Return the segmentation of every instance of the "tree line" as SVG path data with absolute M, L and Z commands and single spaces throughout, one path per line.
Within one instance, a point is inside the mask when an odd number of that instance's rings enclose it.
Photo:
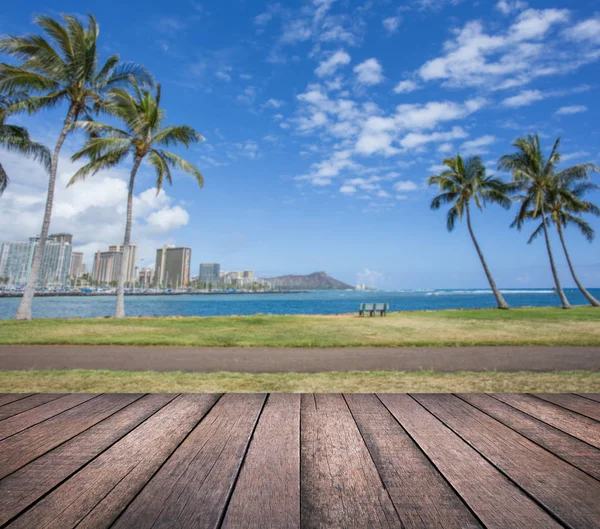
M 131 62 L 122 62 L 116 53 L 101 64 L 98 52 L 99 27 L 93 15 L 88 15 L 86 26 L 74 16 L 62 15 L 62 20 L 48 16 L 38 16 L 33 20 L 42 33 L 21 36 L 11 35 L 0 36 L 0 51 L 12 58 L 16 64 L 0 63 L 0 146 L 38 160 L 43 164 L 49 175 L 46 203 L 39 241 L 35 251 L 28 279 L 15 319 L 30 320 L 32 316 L 32 302 L 38 282 L 41 263 L 50 225 L 60 152 L 67 135 L 76 130 L 84 131 L 86 139 L 82 148 L 71 157 L 73 161 L 82 160 L 86 162 L 69 181 L 69 186 L 102 170 L 114 167 L 128 160 L 131 165 L 128 189 L 124 247 L 118 284 L 115 317 L 124 318 L 124 288 L 131 231 L 134 183 L 136 175 L 142 163 L 152 166 L 156 174 L 157 194 L 165 181 L 172 183 L 172 169 L 178 169 L 190 174 L 203 186 L 203 176 L 193 164 L 163 147 L 200 143 L 204 138 L 189 125 L 164 125 L 165 113 L 161 106 L 161 87 L 145 67 Z M 7 123 L 11 115 L 22 113 L 33 114 L 59 106 L 67 109 L 53 152 L 31 139 L 25 128 Z M 0 195 L 6 188 L 10 180 L 0 163 Z M 98 117 L 110 117 L 117 125 L 102 123 Z
M 468 230 L 499 308 L 508 310 L 509 306 L 495 282 L 473 231 L 471 213 L 472 203 L 481 211 L 487 203 L 495 203 L 508 210 L 515 201 L 520 205 L 511 227 L 521 230 L 526 222 L 534 221 L 538 224 L 529 239 L 528 244 L 543 234 L 557 294 L 564 309 L 571 307 L 558 276 L 549 234 L 549 226 L 555 226 L 574 282 L 589 303 L 595 307 L 600 307 L 600 303 L 583 285 L 577 276 L 565 243 L 564 229 L 570 226 L 576 227 L 590 243 L 595 237 L 594 229 L 583 218 L 584 213 L 600 216 L 600 208 L 584 198 L 587 193 L 600 188 L 590 181 L 590 173 L 600 171 L 598 167 L 590 162 L 558 170 L 561 155 L 559 151 L 560 137 L 556 140 L 548 157 L 544 155 L 538 135 L 536 134 L 517 139 L 513 144 L 517 151 L 500 157 L 497 169 L 512 173 L 512 182 L 506 182 L 499 178 L 487 175 L 485 166 L 480 157 L 476 156 L 465 160 L 458 154 L 453 158 L 444 159 L 443 164 L 447 169 L 438 175 L 431 176 L 428 181 L 430 186 L 438 186 L 442 192 L 432 200 L 430 208 L 436 210 L 443 205 L 452 205 L 448 211 L 446 225 L 449 232 L 453 231 L 457 220 L 466 217 Z

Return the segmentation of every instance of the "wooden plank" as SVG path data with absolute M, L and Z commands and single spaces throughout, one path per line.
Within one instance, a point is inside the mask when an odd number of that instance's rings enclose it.
M 583 397 L 571 394 L 535 394 L 535 396 L 546 401 L 593 419 L 600 422 L 600 403 L 597 403 Z
M 15 471 L 45 453 L 89 428 L 143 396 L 139 394 L 106 394 L 90 400 L 80 405 L 33 426 L 0 442 L 0 479 Z
M 0 394 L 0 407 L 5 405 L 33 395 L 34 394 L 28 393 L 8 393 L 4 394 Z
M 134 497 L 214 404 L 219 396 L 198 394 L 179 396 L 92 461 L 69 479 L 40 500 L 11 523 L 9 527 L 32 528 L 60 528 L 74 527 L 85 518 L 100 501 L 110 498 L 112 502 L 107 507 L 104 518 L 98 521 L 96 527 L 108 527 L 121 511 Z
M 345 398 L 388 492 L 405 527 L 422 529 L 437 528 L 477 528 L 481 526 L 466 505 L 384 406 L 375 395 L 365 395 L 347 394 Z
M 18 414 L 64 396 L 64 394 L 36 394 L 26 398 L 17 400 L 11 403 L 0 407 L 0 420 L 3 420 L 7 418 Z
M 579 393 L 581 394 L 576 394 L 578 395 L 585 398 L 598 402 L 600 402 L 600 393 Z
M 571 527 L 595 529 L 600 518 L 600 482 L 535 444 L 501 423 L 453 395 L 429 394 L 427 395 L 415 395 L 415 399 L 466 441 L 563 522 Z
M 228 394 L 223 397 L 200 424 L 186 439 L 111 527 L 118 528 L 169 528 L 174 526 L 183 527 L 217 527 L 221 520 L 266 397 L 259 394 L 236 395 Z M 112 491 L 107 500 L 99 504 L 80 527 L 106 526 L 105 509 L 118 499 Z
M 303 528 L 372 528 L 403 527 L 386 490 L 342 395 L 325 394 L 309 395 L 303 394 L 301 404 L 301 515 Z
M 268 399 L 259 420 L 228 506 L 222 526 L 223 529 L 236 529 L 242 524 L 247 529 L 296 529 L 300 527 L 300 394 L 271 394 Z
M 545 529 L 562 527 L 552 517 L 501 473 L 475 450 L 456 435 L 410 396 L 401 394 L 380 394 L 379 398 L 468 505 L 485 527 L 499 529 L 523 527 Z
M 600 480 L 600 454 L 597 449 L 547 424 L 488 395 L 480 394 L 461 394 L 457 396 L 493 417 L 522 435 L 596 478 Z
M 580 439 L 597 448 L 600 448 L 600 425 L 595 421 L 571 411 L 561 408 L 542 400 L 529 395 L 513 394 L 493 394 L 492 396 L 526 413 L 571 435 Z
M 70 394 L 57 399 L 12 417 L 0 421 L 0 440 L 4 439 L 63 412 L 79 405 L 98 396 L 98 394 Z
M 44 495 L 81 468 L 175 398 L 173 394 L 156 394 L 145 396 L 27 465 L 4 479 L 0 483 L 0 525 L 4 524 L 16 516 Z

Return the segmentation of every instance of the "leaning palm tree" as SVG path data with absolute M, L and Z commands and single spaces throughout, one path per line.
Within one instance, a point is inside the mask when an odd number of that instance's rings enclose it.
M 443 204 L 453 204 L 447 215 L 447 231 L 453 231 L 457 219 L 461 219 L 465 213 L 469 232 L 496 300 L 499 309 L 509 309 L 508 304 L 497 287 L 485 260 L 472 228 L 470 206 L 472 201 L 481 211 L 486 203 L 494 202 L 506 209 L 510 208 L 511 202 L 507 195 L 509 190 L 506 184 L 499 179 L 486 175 L 486 170 L 480 157 L 474 157 L 464 161 L 458 153 L 455 158 L 444 159 L 443 165 L 449 168 L 439 175 L 431 176 L 428 181 L 428 185 L 438 185 L 442 193 L 434 198 L 431 203 L 431 209 L 436 210 Z
M 118 285 L 115 318 L 125 317 L 124 302 L 124 289 L 131 232 L 133 197 L 135 178 L 142 161 L 146 159 L 156 172 L 156 188 L 159 193 L 165 177 L 170 185 L 172 181 L 171 169 L 178 169 L 192 175 L 202 187 L 204 178 L 196 167 L 179 156 L 157 147 L 184 144 L 187 148 L 190 144 L 202 141 L 204 138 L 189 126 L 163 126 L 164 112 L 160 107 L 161 87 L 157 85 L 156 94 L 142 88 L 132 79 L 134 95 L 124 89 L 115 89 L 110 91 L 110 99 L 105 106 L 105 111 L 124 124 L 124 130 L 111 125 L 88 120 L 77 121 L 74 125 L 88 133 L 89 139 L 81 150 L 73 155 L 73 161 L 88 157 L 90 161 L 73 176 L 69 185 L 89 175 L 114 166 L 131 157 L 133 164 L 129 178 L 126 223 L 121 264 Z
M 600 217 L 600 209 L 594 204 L 582 198 L 590 191 L 600 189 L 600 187 L 590 182 L 581 182 L 579 178 L 572 176 L 564 178 L 557 182 L 548 195 L 545 210 L 547 211 L 546 222 L 555 225 L 573 280 L 581 292 L 591 305 L 595 307 L 600 307 L 600 302 L 585 288 L 576 275 L 564 238 L 564 229 L 570 226 L 576 227 L 589 242 L 593 242 L 595 235 L 595 230 L 580 216 L 584 213 L 591 213 Z M 527 242 L 530 243 L 543 232 L 543 223 L 540 223 Z M 534 219 L 534 211 L 530 210 L 527 215 Z
M 502 156 L 499 162 L 499 169 L 511 171 L 515 187 L 524 194 L 519 197 L 521 205 L 516 217 L 510 227 L 516 227 L 520 230 L 527 219 L 534 218 L 541 218 L 550 265 L 556 288 L 563 308 L 567 309 L 571 307 L 560 282 L 553 256 L 547 224 L 547 203 L 558 183 L 565 179 L 576 179 L 589 178 L 589 172 L 598 169 L 592 164 L 581 164 L 556 172 L 556 167 L 560 160 L 561 156 L 558 150 L 560 143 L 560 137 L 555 141 L 550 155 L 547 159 L 542 152 L 538 134 L 516 139 L 512 145 L 518 149 L 515 153 Z
M 119 57 L 113 54 L 99 69 L 97 49 L 98 26 L 93 16 L 89 14 L 87 29 L 76 17 L 63 15 L 64 22 L 45 16 L 36 17 L 35 22 L 46 35 L 0 36 L 0 50 L 22 63 L 15 65 L 0 62 L 0 92 L 6 93 L 11 91 L 28 92 L 30 96 L 11 106 L 11 111 L 26 111 L 31 114 L 66 102 L 67 112 L 52 155 L 45 212 L 39 242 L 36 248 L 26 287 L 15 319 L 31 319 L 31 305 L 38 281 L 39 271 L 50 224 L 59 154 L 71 124 L 81 116 L 89 116 L 102 106 L 103 94 L 112 87 L 129 83 L 133 74 L 140 82 L 151 83 L 151 77 L 144 68 L 130 63 L 119 65 Z
M 49 150 L 43 145 L 32 141 L 26 128 L 11 124 L 6 123 L 10 107 L 16 104 L 26 96 L 23 94 L 16 95 L 0 94 L 0 146 L 6 150 L 18 153 L 41 162 L 47 171 L 50 169 L 51 157 Z M 2 164 L 0 162 L 0 197 L 9 183 L 9 178 Z

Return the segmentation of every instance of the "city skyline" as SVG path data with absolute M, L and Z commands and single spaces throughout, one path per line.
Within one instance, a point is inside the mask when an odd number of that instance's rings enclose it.
M 407 1 L 401 8 L 391 3 L 351 4 L 329 0 L 307 1 L 280 6 L 269 2 L 236 3 L 236 10 L 215 3 L 203 11 L 189 5 L 151 6 L 127 23 L 110 15 L 107 5 L 97 9 L 105 55 L 113 44 L 125 60 L 134 60 L 147 66 L 163 84 L 162 96 L 169 124 L 188 122 L 208 139 L 187 153 L 206 176 L 203 190 L 181 174 L 157 195 L 149 169 L 141 168 L 134 199 L 133 239 L 138 242 L 138 267 L 154 262 L 156 249 L 165 244 L 183 244 L 193 249 L 190 267 L 197 271 L 200 262 L 218 261 L 227 269 L 250 268 L 265 277 L 322 270 L 350 284 L 365 283 L 390 288 L 479 288 L 487 284 L 463 223 L 451 234 L 446 233 L 444 213 L 428 210 L 435 191 L 426 187 L 425 178 L 439 171 L 444 156 L 481 154 L 489 172 L 496 172 L 497 158 L 511 151 L 515 137 L 539 131 L 546 153 L 556 137 L 562 136 L 563 163 L 600 162 L 596 73 L 600 46 L 600 21 L 593 5 L 556 2 Z M 70 135 L 60 158 L 52 231 L 74 230 L 76 237 L 75 251 L 82 251 L 90 269 L 94 252 L 122 239 L 128 168 L 121 167 L 102 172 L 71 188 L 65 185 L 78 167 L 69 158 L 81 145 L 81 135 Z M 542 241 L 526 245 L 532 226 L 520 233 L 508 228 L 516 213 L 491 206 L 482 214 L 474 213 L 473 225 L 498 284 L 504 287 L 546 287 L 553 285 Z M 37 163 L 3 152 L 11 182 L 0 202 L 0 221 L 5 239 L 24 240 L 39 229 L 47 177 Z M 587 286 L 600 286 L 599 251 L 570 228 L 566 233 L 574 264 Z M 38 0 L 6 8 L 0 31 L 31 32 L 30 15 L 48 8 Z M 56 138 L 59 109 L 33 117 L 17 116 L 35 140 L 50 144 Z M 557 264 L 565 286 L 573 286 L 564 257 L 557 252 Z M 600 219 L 590 217 L 590 225 L 600 231 Z M 553 232 L 551 241 L 556 249 L 561 245 Z M 598 192 L 588 198 L 598 203 Z

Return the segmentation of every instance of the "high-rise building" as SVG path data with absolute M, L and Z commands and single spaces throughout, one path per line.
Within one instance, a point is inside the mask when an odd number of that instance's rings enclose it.
M 137 281 L 140 286 L 145 288 L 150 286 L 153 284 L 154 276 L 154 270 L 151 268 L 141 268 L 137 270 Z
M 172 245 L 166 245 L 157 250 L 155 268 L 155 283 L 161 288 L 179 288 L 187 286 L 190 280 L 190 272 L 191 248 L 185 247 L 175 247 Z
M 83 252 L 72 252 L 71 257 L 71 261 L 69 271 L 69 277 L 75 279 L 80 278 L 83 274 Z
M 2 247 L 0 251 L 0 276 L 10 285 L 22 285 L 26 284 L 33 257 L 34 245 L 29 242 L 20 242 L 8 241 L 2 243 Z
M 46 288 L 66 287 L 71 260 L 72 246 L 71 247 L 72 235 L 68 234 L 58 234 L 47 237 L 39 273 L 39 286 Z M 40 238 L 37 236 L 29 238 L 29 242 L 3 242 L 0 254 L 0 276 L 8 278 L 8 283 L 12 285 L 22 285 L 26 284 L 30 271 L 35 251 Z
M 218 284 L 220 281 L 220 263 L 201 263 L 199 270 L 199 282 L 202 283 L 214 285 Z
M 120 272 L 123 253 L 123 245 L 110 245 L 108 251 L 97 251 L 95 255 L 92 275 L 92 279 L 102 284 L 108 284 L 118 281 Z M 133 283 L 135 279 L 135 262 L 137 249 L 137 245 L 130 243 L 129 247 L 125 280 L 126 283 Z

